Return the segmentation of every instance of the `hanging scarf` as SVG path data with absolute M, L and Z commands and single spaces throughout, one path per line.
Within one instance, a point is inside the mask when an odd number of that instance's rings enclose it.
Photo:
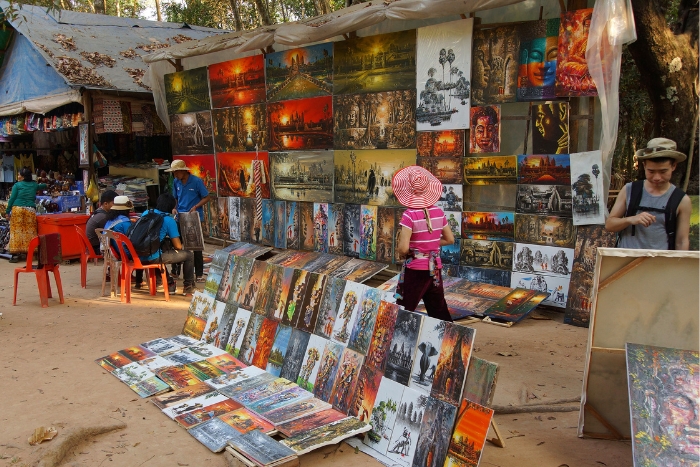
M 397 299 L 403 299 L 403 286 L 405 278 L 405 272 L 409 264 L 415 259 L 424 258 L 428 258 L 429 262 L 429 271 L 430 275 L 433 279 L 434 284 L 437 288 L 441 282 L 441 268 L 437 266 L 437 259 L 439 255 L 439 251 L 431 251 L 428 253 L 422 253 L 416 250 L 409 250 L 406 259 L 403 264 L 394 296 Z

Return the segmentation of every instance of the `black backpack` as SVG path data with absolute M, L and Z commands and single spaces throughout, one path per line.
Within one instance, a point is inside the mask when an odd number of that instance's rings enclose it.
M 636 216 L 638 210 L 649 212 L 655 212 L 664 213 L 665 227 L 668 239 L 668 250 L 675 250 L 676 229 L 677 219 L 677 209 L 685 194 L 680 188 L 675 187 L 664 209 L 640 206 L 640 204 L 643 193 L 644 180 L 633 181 L 631 185 L 630 201 L 624 217 Z M 635 236 L 635 226 L 632 226 L 631 236 Z
M 164 215 L 151 211 L 147 212 L 138 219 L 138 221 L 128 228 L 127 235 L 133 245 L 135 250 L 139 257 L 146 257 L 159 252 L 161 247 L 160 232 L 164 220 Z

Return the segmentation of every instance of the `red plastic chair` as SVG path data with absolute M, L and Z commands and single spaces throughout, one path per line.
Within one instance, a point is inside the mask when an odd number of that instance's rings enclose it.
M 18 277 L 20 273 L 34 273 L 36 276 L 40 297 L 42 307 L 48 307 L 48 298 L 52 298 L 52 295 L 49 278 L 49 272 L 53 272 L 61 304 L 63 304 L 64 300 L 61 281 L 58 264 L 51 264 L 39 265 L 35 268 L 32 263 L 34 254 L 40 243 L 40 238 L 37 236 L 30 241 L 27 254 L 27 266 L 15 268 L 14 273 L 14 292 L 13 305 L 16 305 L 18 281 Z
M 109 238 L 116 242 L 122 262 L 120 282 L 122 302 L 130 303 L 131 293 L 131 276 L 133 271 L 139 269 L 148 271 L 148 282 L 150 295 L 156 295 L 156 270 L 160 270 L 163 278 L 165 300 L 170 301 L 165 265 L 161 264 L 154 264 L 144 265 L 140 260 L 129 238 L 119 232 L 105 231 L 104 234 Z M 128 259 L 131 255 L 131 260 Z
M 80 261 L 81 269 L 81 287 L 86 289 L 87 269 L 87 262 L 92 259 L 97 263 L 97 259 L 102 259 L 103 255 L 95 252 L 92 245 L 87 237 L 86 232 L 77 225 L 74 225 L 75 229 L 82 244 Z

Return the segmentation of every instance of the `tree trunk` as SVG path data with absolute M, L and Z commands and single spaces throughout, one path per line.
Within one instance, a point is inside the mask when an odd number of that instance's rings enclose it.
M 120 0 L 115 0 L 116 14 L 117 17 L 121 17 L 121 7 Z
M 240 14 L 239 4 L 239 0 L 230 0 L 230 3 L 232 11 L 234 16 L 235 26 L 236 31 L 241 31 L 243 30 L 243 26 Z
M 265 0 L 255 0 L 256 8 L 258 12 L 258 16 L 263 26 L 271 25 L 272 24 Z
M 321 6 L 321 10 L 320 14 L 327 14 L 332 12 L 331 6 L 329 0 L 319 0 L 319 2 Z
M 665 137 L 676 141 L 679 152 L 688 153 L 693 132 L 692 124 L 697 107 L 697 96 L 693 88 L 698 76 L 698 57 L 697 44 L 691 43 L 691 34 L 687 33 L 674 35 L 667 23 L 660 5 L 653 0 L 632 0 L 638 40 L 629 45 L 629 50 L 642 77 L 641 81 L 648 91 L 653 107 L 655 118 L 653 132 L 653 137 Z M 681 176 L 685 168 L 684 166 L 674 175 Z
M 160 0 L 155 0 L 155 4 L 157 17 L 157 21 L 162 22 L 162 20 L 161 5 Z
M 106 0 L 95 0 L 94 6 L 95 10 L 95 13 L 100 14 L 106 14 Z

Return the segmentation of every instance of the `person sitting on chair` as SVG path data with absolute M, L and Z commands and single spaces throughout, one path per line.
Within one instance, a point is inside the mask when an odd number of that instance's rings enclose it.
M 100 197 L 100 206 L 92 215 L 88 220 L 86 226 L 86 235 L 95 252 L 100 252 L 100 244 L 99 239 L 95 231 L 96 229 L 105 227 L 107 221 L 111 219 L 109 213 L 115 199 L 118 195 L 114 190 L 106 190 Z

